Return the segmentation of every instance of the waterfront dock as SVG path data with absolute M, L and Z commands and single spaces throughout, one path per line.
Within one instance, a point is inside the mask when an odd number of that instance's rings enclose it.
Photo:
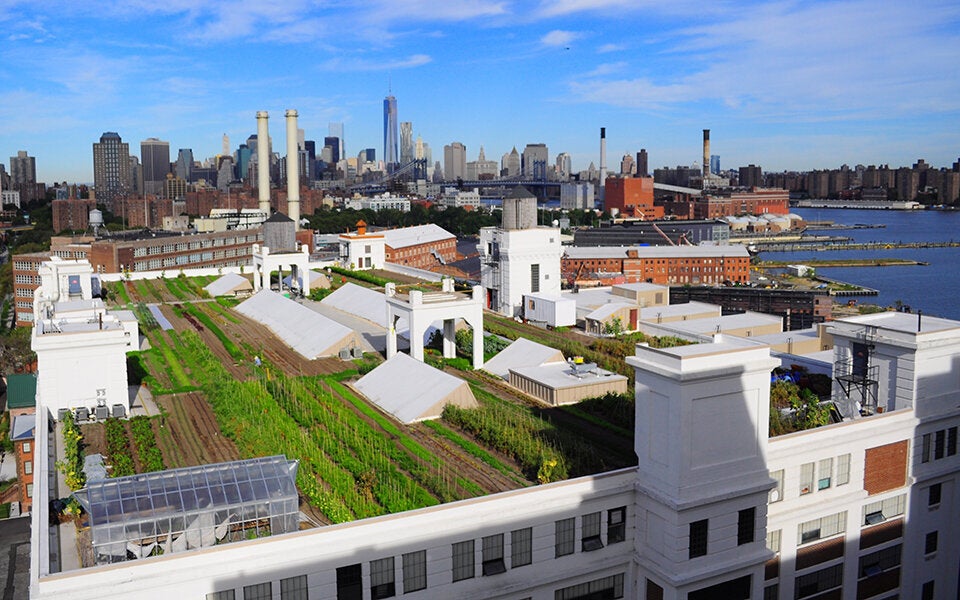
M 930 242 L 861 242 L 837 241 L 795 242 L 754 242 L 753 244 L 759 252 L 781 252 L 816 251 L 863 250 L 925 249 L 932 248 L 953 248 L 960 247 L 960 241 Z

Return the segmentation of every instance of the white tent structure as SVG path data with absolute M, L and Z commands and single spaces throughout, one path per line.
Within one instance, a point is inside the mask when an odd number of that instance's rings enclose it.
M 467 382 L 399 352 L 357 381 L 353 387 L 381 409 L 405 424 L 439 418 L 445 405 L 450 404 L 464 408 L 477 408 L 478 404 Z
M 519 338 L 486 362 L 482 369 L 508 381 L 510 376 L 510 369 L 526 367 L 536 367 L 550 363 L 566 363 L 561 351 L 524 338 Z
M 253 285 L 250 280 L 237 273 L 228 273 L 208 284 L 204 289 L 211 297 L 226 296 L 234 296 L 252 293 Z
M 384 328 L 387 328 L 387 320 L 386 297 L 383 293 L 351 283 L 346 283 L 323 299 L 322 304 L 327 305 L 356 316 L 363 318 Z M 407 328 L 405 321 L 397 327 L 399 332 L 406 332 Z
M 309 279 L 309 289 L 328 289 L 331 285 L 329 279 L 326 275 L 312 270 L 307 270 L 306 273 Z M 295 283 L 294 287 L 303 288 L 303 276 L 298 276 L 296 282 L 293 281 L 293 275 L 288 275 L 283 278 L 283 285 L 289 289 Z
M 354 331 L 277 293 L 267 290 L 262 290 L 236 307 L 237 311 L 252 319 L 265 325 L 287 344 L 307 359 L 313 359 L 325 356 L 335 356 L 343 349 L 350 349 L 360 345 L 360 340 Z

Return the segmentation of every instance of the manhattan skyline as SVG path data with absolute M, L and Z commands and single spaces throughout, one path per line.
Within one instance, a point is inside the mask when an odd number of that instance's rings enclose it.
M 412 121 L 414 133 L 435 148 L 461 141 L 474 161 L 481 145 L 494 157 L 531 143 L 546 143 L 551 153 L 569 152 L 575 172 L 599 163 L 599 127 L 607 127 L 608 168 L 624 154 L 647 148 L 651 168 L 691 164 L 700 159 L 700 128 L 713 130 L 713 148 L 725 169 L 755 163 L 770 171 L 832 168 L 842 163 L 909 165 L 921 156 L 935 166 L 950 166 L 960 153 L 960 80 L 950 67 L 960 52 L 960 7 L 954 1 L 913 4 L 860 2 L 662 4 L 613 0 L 567 0 L 533 3 L 494 1 L 396 4 L 380 1 L 343 4 L 229 2 L 197 7 L 183 0 L 164 3 L 106 2 L 89 8 L 65 2 L 7 2 L 0 10 L 5 39 L 0 51 L 0 154 L 26 150 L 37 159 L 37 180 L 93 182 L 91 146 L 106 131 L 116 131 L 133 146 L 153 136 L 169 142 L 171 149 L 191 148 L 198 159 L 218 154 L 223 133 L 242 141 L 255 131 L 255 111 L 297 109 L 307 138 L 322 141 L 329 122 L 343 122 L 349 154 L 383 145 L 382 101 L 388 93 L 397 97 L 398 121 Z M 285 132 L 274 122 L 270 135 L 282 140 Z

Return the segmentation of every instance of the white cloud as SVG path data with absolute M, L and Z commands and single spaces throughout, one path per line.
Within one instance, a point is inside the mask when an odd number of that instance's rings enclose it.
M 618 52 L 626 50 L 626 46 L 621 44 L 608 43 L 600 46 L 597 50 L 598 53 L 605 53 Z
M 576 39 L 581 38 L 581 34 L 576 32 L 561 30 L 553 30 L 541 37 L 540 42 L 545 46 L 555 47 L 566 46 Z
M 320 70 L 329 71 L 353 72 L 360 71 L 373 71 L 394 70 L 418 67 L 432 62 L 430 55 L 421 54 L 416 54 L 405 58 L 393 60 L 381 60 L 349 58 L 336 58 L 326 61 L 319 66 Z
M 586 74 L 587 77 L 599 77 L 616 73 L 622 71 L 628 67 L 628 63 L 624 61 L 620 61 L 612 63 L 603 63 L 599 65 L 592 71 Z

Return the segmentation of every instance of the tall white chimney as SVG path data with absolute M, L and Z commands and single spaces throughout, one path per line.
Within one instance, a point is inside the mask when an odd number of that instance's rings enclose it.
M 286 129 L 287 151 L 286 165 L 288 217 L 295 222 L 295 228 L 299 231 L 300 207 L 299 158 L 298 112 L 294 109 L 288 109 L 285 114 L 286 118 Z
M 258 185 L 259 210 L 269 217 L 270 213 L 270 169 L 268 115 L 268 111 L 258 111 L 256 115 L 257 119 L 257 163 Z

